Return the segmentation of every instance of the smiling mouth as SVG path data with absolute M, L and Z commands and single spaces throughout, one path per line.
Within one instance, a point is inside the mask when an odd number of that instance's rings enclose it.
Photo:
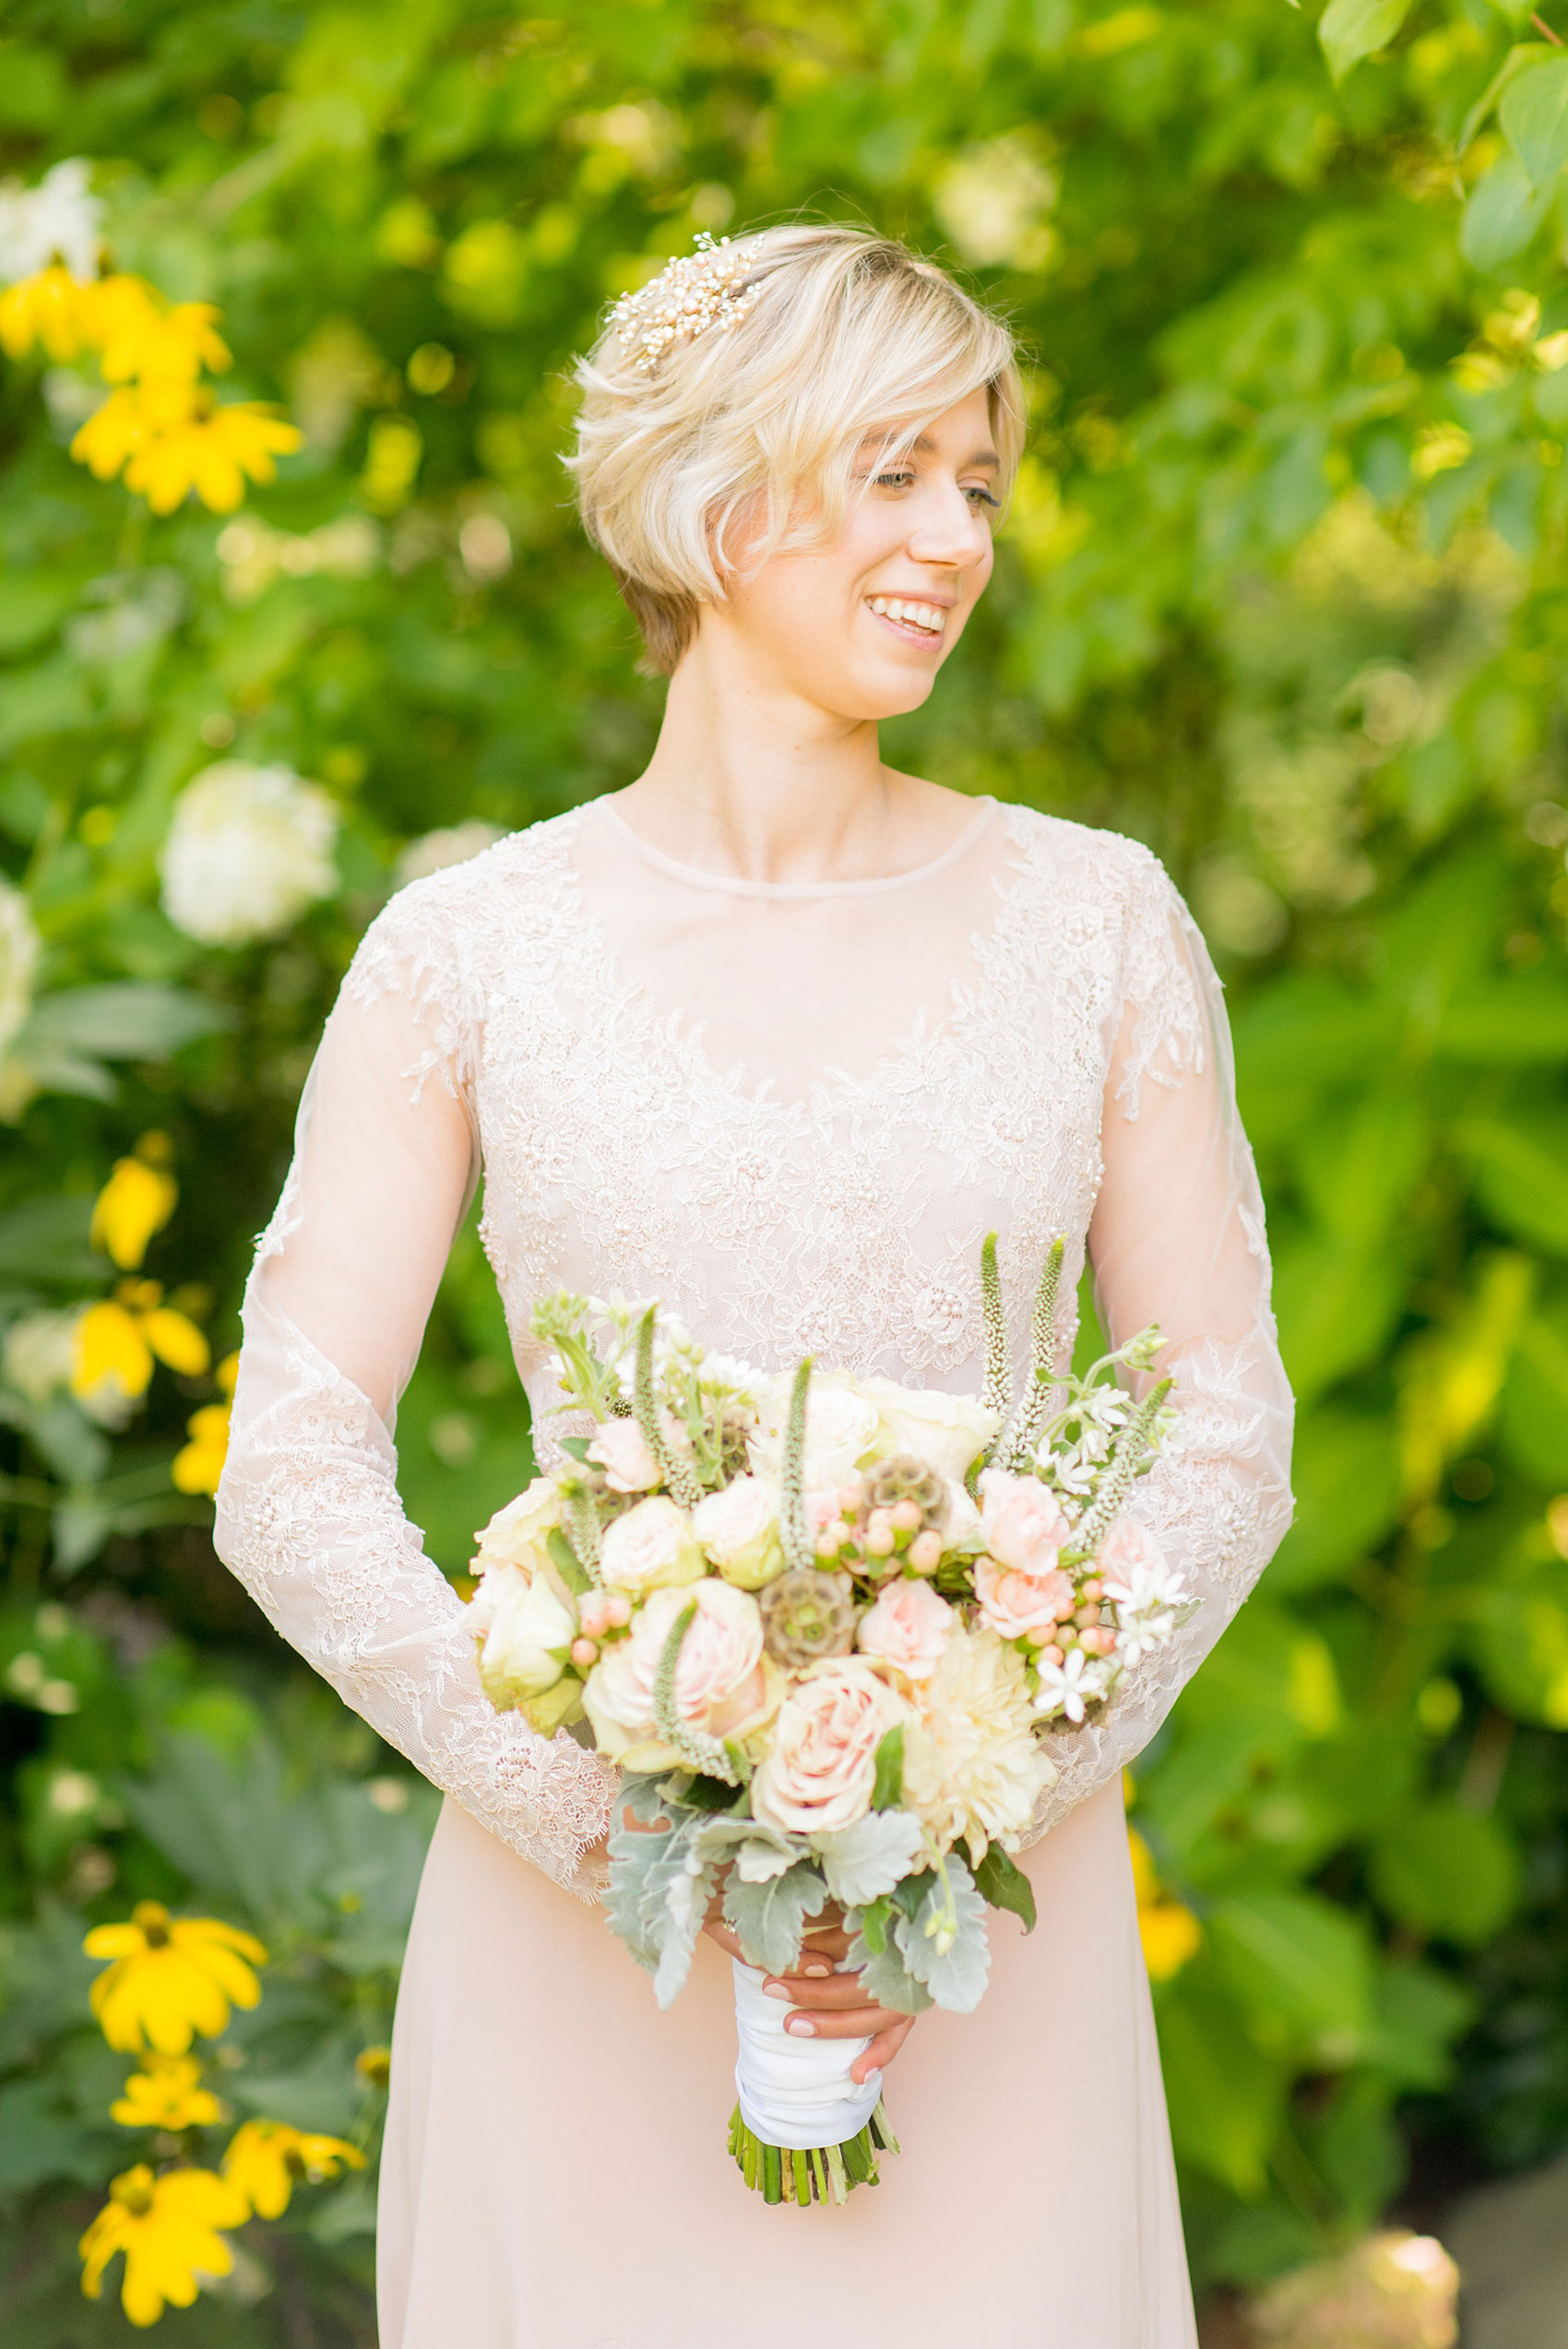
M 877 596 L 866 599 L 867 605 L 873 614 L 884 619 L 909 640 L 930 644 L 940 643 L 944 631 L 946 614 L 940 606 L 918 601 Z

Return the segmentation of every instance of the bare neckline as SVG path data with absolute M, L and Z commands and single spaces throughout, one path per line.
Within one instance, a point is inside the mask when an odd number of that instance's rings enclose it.
M 768 882 L 717 874 L 679 862 L 646 841 L 602 796 L 588 804 L 641 858 L 663 873 L 690 886 L 735 896 L 796 900 L 883 893 L 933 877 L 956 863 L 988 829 L 1001 805 L 992 795 L 979 795 L 975 816 L 940 855 L 903 873 L 858 880 L 807 882 Z

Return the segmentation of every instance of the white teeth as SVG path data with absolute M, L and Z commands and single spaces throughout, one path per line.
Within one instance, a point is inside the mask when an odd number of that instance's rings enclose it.
M 913 625 L 932 633 L 941 634 L 944 626 L 944 614 L 939 608 L 924 603 L 878 596 L 868 600 L 873 612 L 904 623 Z

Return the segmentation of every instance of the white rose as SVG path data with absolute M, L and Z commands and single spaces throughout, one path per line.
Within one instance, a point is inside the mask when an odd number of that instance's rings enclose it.
M 175 926 L 206 945 L 238 945 L 283 932 L 312 903 L 335 893 L 339 881 L 332 855 L 339 822 L 327 793 L 281 764 L 262 768 L 232 759 L 211 765 L 188 784 L 178 799 L 161 856 L 163 910 Z
M 601 1425 L 588 1447 L 587 1459 L 604 1469 L 611 1490 L 622 1494 L 649 1491 L 661 1481 L 661 1471 L 636 1419 L 617 1417 Z
M 977 1553 L 983 1548 L 984 1537 L 980 1514 L 963 1482 L 950 1477 L 944 1480 L 947 1503 L 947 1513 L 943 1531 L 944 1549 L 948 1552 Z
M 878 1431 L 878 1410 L 845 1374 L 829 1373 L 812 1377 L 807 1399 L 802 1484 L 809 1492 L 842 1487 L 874 1443 Z M 759 1425 L 747 1444 L 752 1472 L 778 1484 L 792 1379 L 773 1379 L 759 1400 Z
M 563 1600 L 551 1579 L 508 1563 L 488 1566 L 480 1589 L 469 1605 L 473 1629 L 481 1638 L 480 1677 L 489 1699 L 504 1710 L 543 1693 L 561 1678 L 578 1627 L 575 1611 Z
M 926 1462 L 941 1475 L 960 1482 L 1001 1425 L 1001 1417 L 967 1396 L 952 1395 L 940 1390 L 905 1389 L 891 1381 L 873 1377 L 863 1381 L 864 1392 L 876 1407 L 880 1423 L 879 1449 L 885 1453 L 908 1452 Z
M 524 1492 L 498 1511 L 476 1536 L 476 1552 L 470 1562 L 475 1571 L 481 1574 L 493 1564 L 508 1564 L 534 1571 L 547 1552 L 548 1535 L 560 1522 L 560 1495 L 553 1479 L 537 1476 Z
M 706 1496 L 692 1513 L 692 1528 L 705 1551 L 726 1580 L 743 1590 L 757 1590 L 781 1571 L 784 1562 L 778 1521 L 778 1500 L 773 1486 L 754 1475 L 742 1475 L 721 1490 Z
M 705 1563 L 686 1514 L 667 1496 L 651 1496 L 612 1521 L 603 1533 L 600 1568 L 605 1583 L 636 1597 L 659 1587 L 690 1583 L 705 1574 Z

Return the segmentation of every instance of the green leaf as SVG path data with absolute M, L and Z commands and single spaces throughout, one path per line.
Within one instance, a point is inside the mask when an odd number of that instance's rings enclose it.
M 1320 1587 L 1375 1549 L 1396 1520 L 1399 1493 L 1399 1467 L 1396 1430 L 1386 1419 L 1319 1405 L 1305 1414 L 1298 1431 L 1291 1466 L 1291 1481 L 1296 1498 L 1296 1518 L 1267 1571 L 1269 1590 L 1292 1592 Z
M 1459 242 L 1464 257 L 1477 269 L 1488 273 L 1521 253 L 1533 240 L 1547 214 L 1550 190 L 1536 188 L 1523 164 L 1512 152 L 1500 154 L 1470 191 L 1462 217 Z
M 1385 47 L 1398 31 L 1409 9 L 1412 0 L 1330 0 L 1318 24 L 1318 37 L 1336 85 L 1361 59 Z
M 1507 1117 L 1468 1118 L 1456 1131 L 1455 1141 L 1471 1162 L 1476 1191 L 1499 1227 L 1554 1255 L 1568 1256 L 1568 1112 L 1554 1109 L 1537 1112 L 1516 1111 Z
M 1537 189 L 1550 189 L 1568 158 L 1568 54 L 1552 56 L 1516 75 L 1503 93 L 1499 111 L 1500 126 Z
M 1471 1067 L 1544 1067 L 1568 1062 L 1568 984 L 1555 972 L 1541 970 L 1484 983 L 1461 990 L 1443 1008 L 1434 1040 L 1434 1052 L 1441 1058 Z
M 35 1051 L 74 1051 L 113 1059 L 160 1059 L 196 1038 L 222 1031 L 233 1025 L 233 1015 L 225 1008 L 177 988 L 152 984 L 125 983 L 57 991 L 40 999 L 16 1045 L 19 1056 L 27 1060 Z
M 1454 2072 L 1453 2044 L 1476 2017 L 1476 1994 L 1436 1967 L 1418 1961 L 1388 1961 L 1381 1969 L 1376 1988 L 1374 2031 L 1368 2059 L 1403 2088 L 1432 2092 L 1446 2087 Z
M 820 1914 L 827 1901 L 827 1889 L 814 1862 L 799 1862 L 778 1876 L 762 1883 L 747 1884 L 732 1870 L 725 1884 L 723 1914 L 741 1941 L 747 1961 L 773 1974 L 788 1970 L 799 1954 L 807 1919 Z
M 1381 1903 L 1402 1924 L 1467 1947 L 1479 1946 L 1498 1931 L 1513 1912 L 1520 1889 L 1519 1859 L 1510 1836 L 1494 1816 L 1465 1809 L 1453 1800 L 1436 1800 L 1396 1818 L 1370 1855 L 1371 1882 Z
M 1314 1894 L 1261 1890 L 1235 1895 L 1217 1905 L 1205 1922 L 1213 1973 L 1239 2002 L 1254 2043 L 1271 2056 L 1327 2069 L 1344 2069 L 1362 2057 L 1372 2028 L 1372 1956 L 1367 1935 L 1358 1921 Z
M 1159 2047 L 1175 2151 L 1184 2164 L 1249 2200 L 1262 2194 L 1266 2181 L 1268 2152 L 1283 2116 L 1288 2075 L 1280 2063 L 1254 2045 L 1239 2027 L 1233 2001 L 1183 1974 L 1160 1998 L 1158 2011 Z
M 558 1439 L 561 1450 L 580 1464 L 586 1463 L 590 1438 L 582 1437 L 563 1437 Z
M 558 1527 L 551 1529 L 547 1537 L 547 1551 L 568 1591 L 576 1597 L 583 1596 L 593 1588 L 592 1579 L 579 1560 L 566 1537 Z
M 902 1723 L 897 1723 L 885 1734 L 877 1747 L 872 1807 L 876 1810 L 899 1808 L 903 1796 L 904 1731 Z
M 93 1202 L 89 1197 L 56 1197 L 31 1199 L 0 1217 L 0 1276 L 26 1282 L 85 1282 L 101 1277 L 105 1261 L 89 1245 Z
M 975 1871 L 975 1885 L 991 1906 L 1017 1915 L 1022 1921 L 1026 1933 L 1033 1931 L 1038 1917 L 1032 1882 L 1000 1846 L 992 1842 Z
M 1512 49 L 1464 119 L 1456 143 L 1456 153 L 1462 157 L 1494 108 L 1505 89 L 1526 66 L 1537 60 L 1550 57 L 1554 53 L 1549 44 L 1538 41 L 1517 44 Z M 1533 0 L 1517 0 L 1517 5 L 1507 7 L 1504 12 L 1520 19 L 1529 13 Z
M 1527 1473 L 1550 1487 L 1568 1487 L 1568 1314 L 1531 1316 L 1521 1326 L 1501 1399 L 1498 1429 L 1506 1450 Z

